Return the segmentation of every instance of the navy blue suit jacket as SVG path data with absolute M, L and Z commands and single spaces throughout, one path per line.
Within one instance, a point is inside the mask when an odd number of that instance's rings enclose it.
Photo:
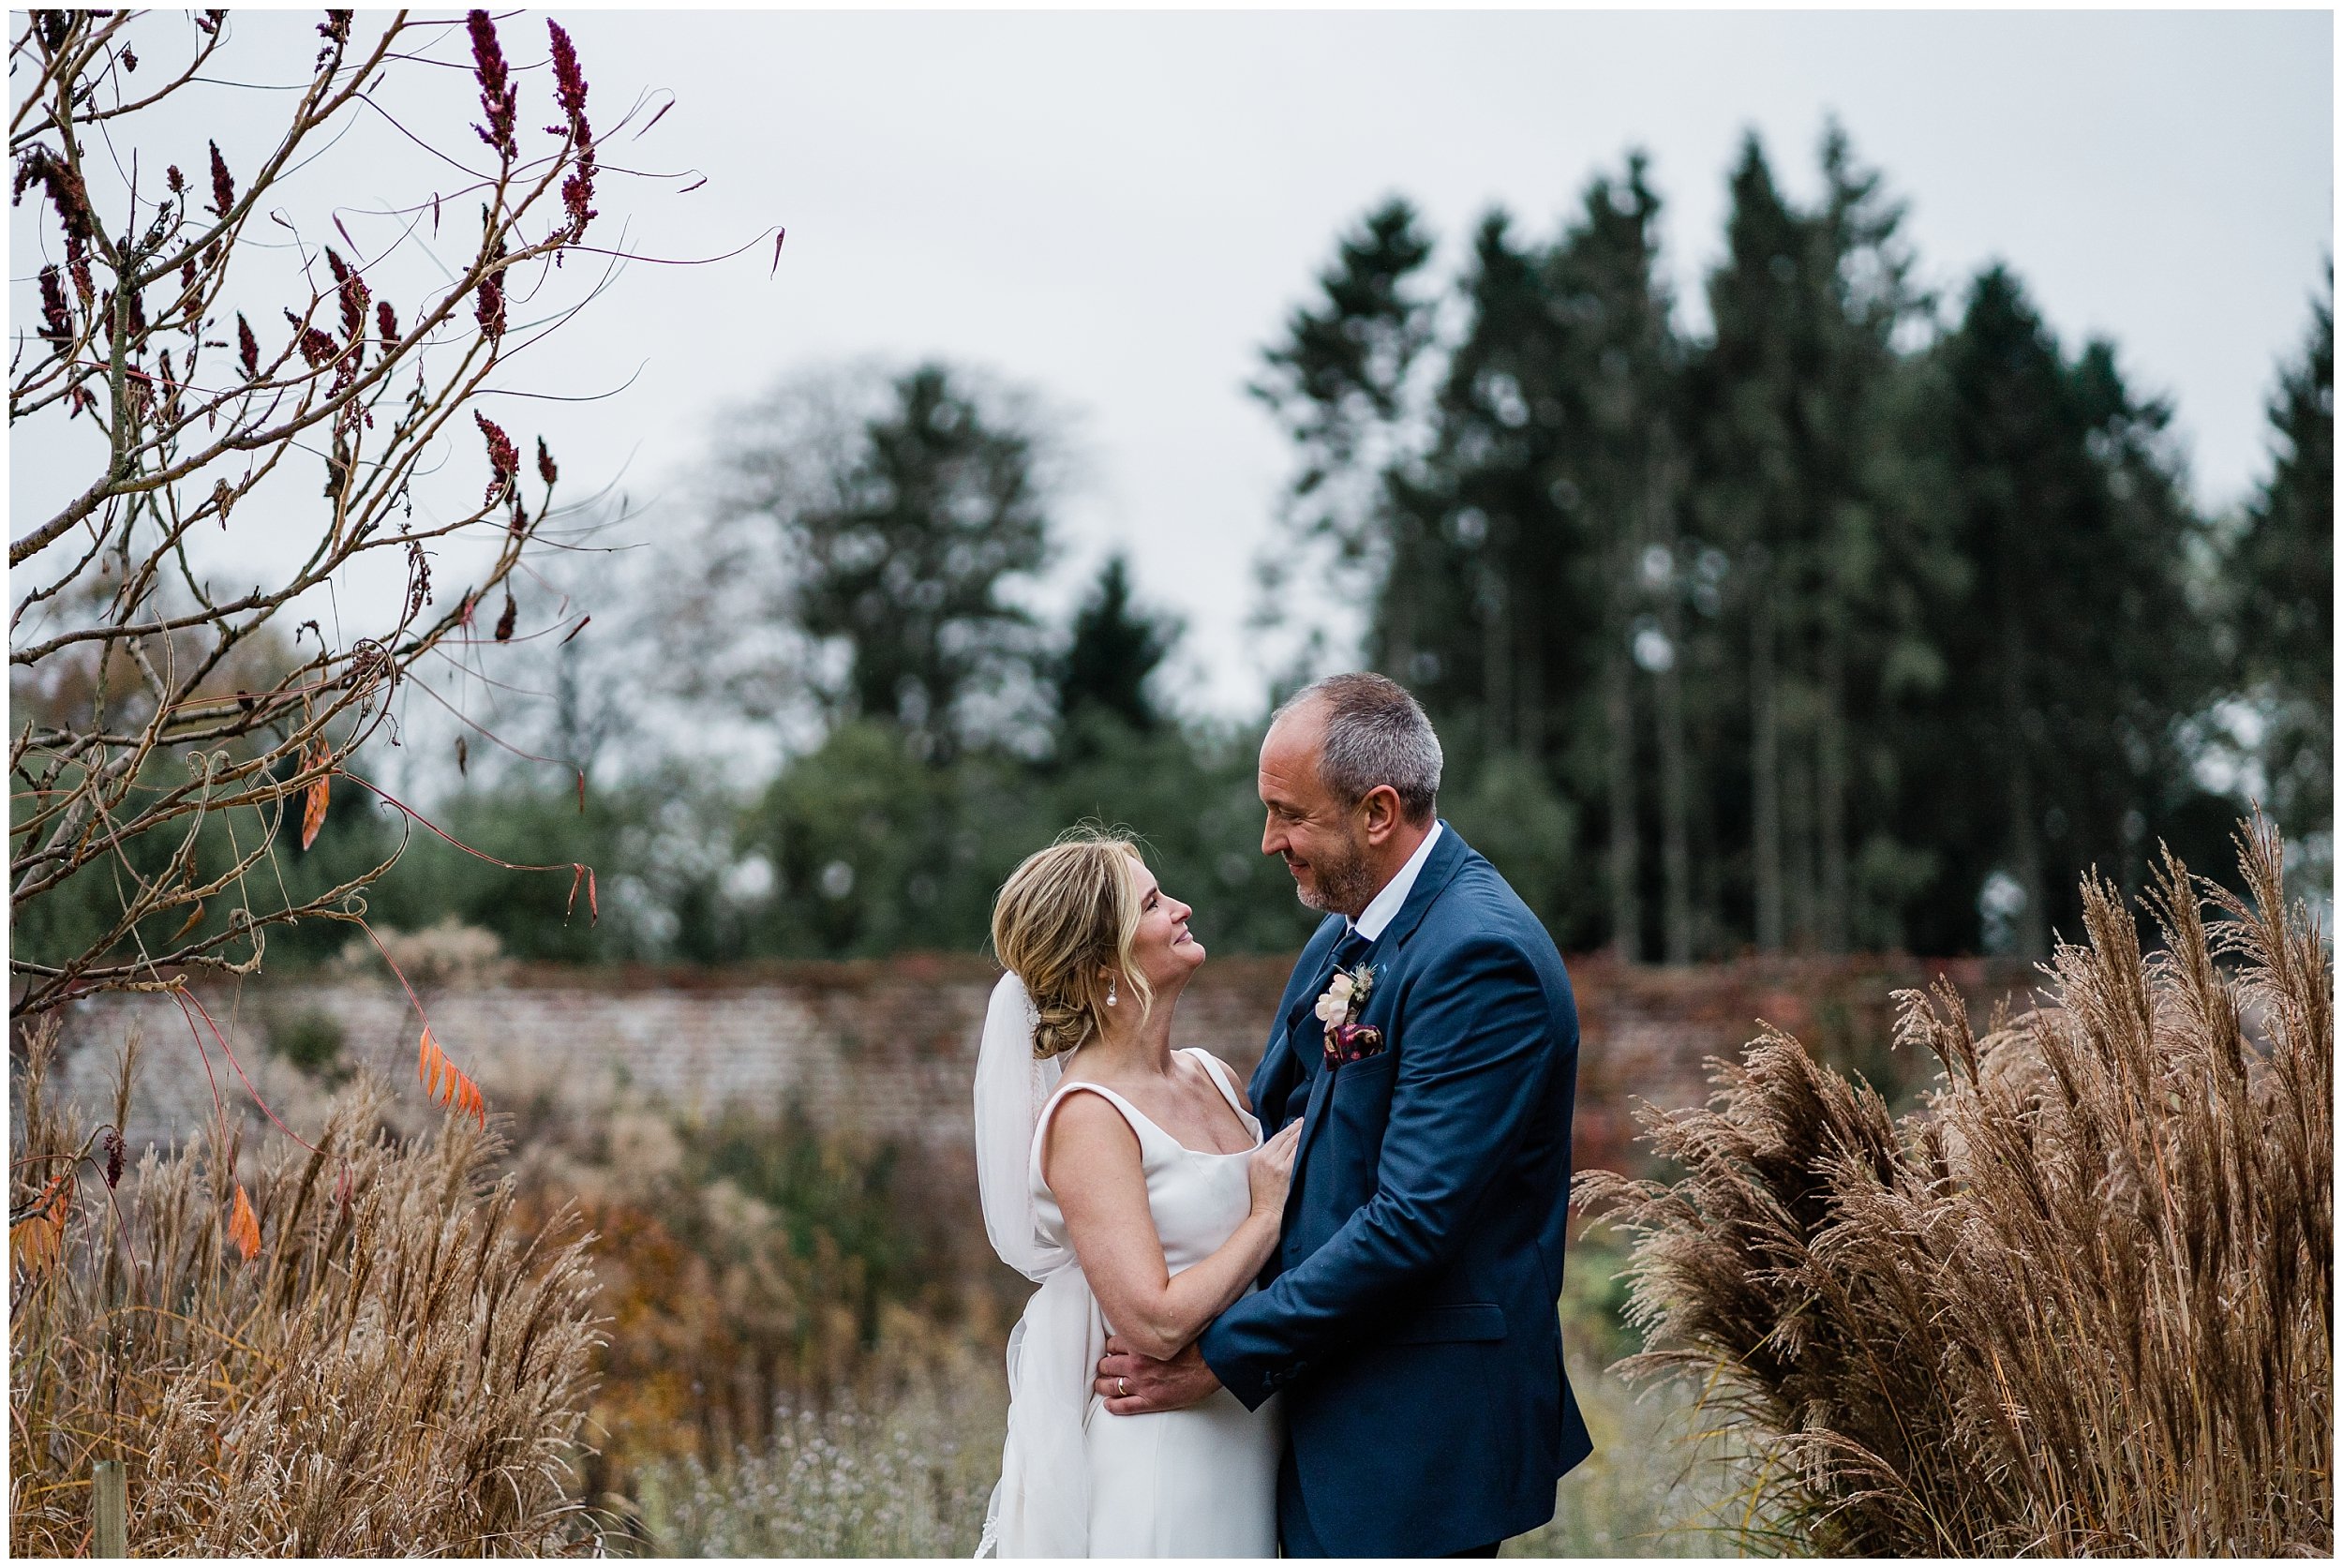
M 1383 1030 L 1383 1053 L 1326 1069 L 1314 1008 L 1347 922 L 1329 916 L 1298 961 L 1249 1094 L 1266 1129 L 1305 1122 L 1280 1247 L 1263 1272 L 1263 1287 L 1220 1314 L 1198 1340 L 1204 1361 L 1249 1409 L 1282 1390 L 1299 1497 L 1280 1496 L 1281 1516 L 1299 1505 L 1319 1540 L 1336 1556 L 1439 1556 L 1525 1532 L 1552 1517 L 1556 1482 L 1592 1447 L 1563 1369 L 1557 1306 L 1562 1280 L 1578 1029 L 1570 981 L 1550 935 L 1493 867 L 1445 824 L 1402 908 L 1365 957 L 1377 975 L 1359 1021 Z

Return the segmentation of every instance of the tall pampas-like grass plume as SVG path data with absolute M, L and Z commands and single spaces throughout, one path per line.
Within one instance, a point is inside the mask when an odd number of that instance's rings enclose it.
M 125 1046 L 111 1127 L 87 1135 L 48 1083 L 57 1027 L 47 1020 L 28 1029 L 14 1089 L 19 1133 L 10 1213 L 58 1184 L 52 1172 L 84 1171 L 32 1251 L 18 1245 L 10 1312 L 10 1542 L 19 1556 L 75 1556 L 92 1549 L 93 1463 L 125 1463 L 129 1550 L 136 1556 L 534 1556 L 591 1550 L 598 1537 L 575 1494 L 598 1336 L 586 1241 L 571 1217 L 536 1228 L 516 1221 L 515 1183 L 489 1177 L 502 1146 L 497 1132 L 458 1108 L 428 1134 L 402 1142 L 382 1129 L 390 1090 L 366 1077 L 341 1094 L 314 1145 L 255 1160 L 236 1147 L 240 1121 L 124 1169 L 120 1142 L 136 1061 L 136 1036 Z
M 1694 1372 L 1715 1416 L 1742 1437 L 1749 1516 L 1795 1547 L 1866 1555 L 2327 1555 L 2333 1553 L 2333 987 L 2330 947 L 2305 904 L 2286 904 L 2279 836 L 2258 816 L 2238 832 L 2245 897 L 2194 875 L 2167 851 L 2141 903 L 2159 940 L 2148 948 L 2118 889 L 2086 879 L 2084 940 L 2058 947 L 2033 1008 L 1977 1032 L 1951 985 L 1899 993 L 1899 1041 L 1934 1052 L 1943 1072 L 1918 1110 L 1896 1118 L 1875 1093 L 1817 1064 L 1792 1038 L 1770 1029 L 1719 1071 L 1709 1108 L 1640 1113 L 1647 1140 L 1683 1172 L 1670 1182 L 1588 1172 L 1577 1194 L 1587 1212 L 1631 1235 L 1630 1315 L 1647 1337 L 1627 1373 Z

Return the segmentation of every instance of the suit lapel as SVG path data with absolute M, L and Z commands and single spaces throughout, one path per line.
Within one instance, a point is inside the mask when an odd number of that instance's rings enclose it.
M 1311 1077 L 1299 1145 L 1296 1150 L 1292 1180 L 1289 1186 L 1288 1208 L 1301 1190 L 1304 1168 L 1324 1118 L 1325 1103 L 1330 1095 L 1336 1072 L 1325 1068 L 1321 1063 Z
M 1372 946 L 1379 968 L 1395 962 L 1406 941 L 1463 865 L 1470 850 L 1454 829 L 1443 822 L 1441 838 L 1427 858 L 1399 911 Z M 1309 1092 L 1288 1202 L 1289 1222 L 1294 1199 L 1302 1188 L 1306 1164 L 1321 1126 L 1336 1072 L 1325 1068 L 1312 1053 L 1301 1053 L 1294 1033 L 1302 1015 L 1297 1008 L 1290 1009 L 1283 1038 L 1291 1051 L 1306 1059 Z M 1321 979 L 1318 990 L 1321 992 L 1326 980 Z M 1386 1035 L 1389 1038 L 1389 1019 L 1386 1015 Z
M 1308 1062 L 1308 1098 L 1304 1115 L 1304 1128 L 1295 1157 L 1296 1181 L 1289 1192 L 1289 1203 L 1299 1186 L 1300 1172 L 1323 1120 L 1323 1109 L 1337 1069 L 1325 1065 L 1322 1049 L 1304 1050 L 1305 1038 L 1316 1044 L 1322 1041 L 1323 1030 L 1312 1013 L 1300 1013 L 1289 1027 L 1287 1037 L 1291 1049 Z M 1380 941 L 1364 945 L 1355 963 L 1369 963 L 1387 950 Z M 1330 981 L 1336 965 L 1331 962 L 1318 986 L 1321 994 Z M 1344 944 L 1337 942 L 1336 955 L 1340 956 Z
M 1377 942 L 1379 951 L 1395 955 L 1466 861 L 1470 850 L 1451 825 L 1442 820 L 1440 841 L 1434 845 L 1405 902 Z
M 1332 978 L 1336 957 L 1342 946 L 1343 936 L 1339 930 L 1335 940 L 1311 967 L 1312 980 L 1287 1008 L 1284 1017 L 1284 1031 L 1289 1041 L 1309 1015 Z
M 1294 1050 L 1291 1036 L 1296 1023 L 1324 987 L 1323 978 L 1308 985 L 1280 1013 L 1280 1022 L 1247 1089 L 1256 1112 L 1273 1131 L 1280 1126 L 1286 1099 L 1309 1070 L 1311 1056 Z M 1296 961 L 1294 976 L 1315 975 L 1327 966 L 1344 931 L 1339 916 L 1325 920 Z

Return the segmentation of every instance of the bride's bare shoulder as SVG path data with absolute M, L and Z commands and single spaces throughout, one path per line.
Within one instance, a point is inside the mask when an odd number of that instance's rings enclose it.
M 1120 1108 L 1109 1098 L 1107 1086 L 1086 1078 L 1070 1077 L 1063 1081 L 1043 1134 L 1041 1156 L 1045 1182 L 1069 1159 L 1080 1169 L 1094 1169 L 1101 1163 L 1119 1166 L 1127 1161 L 1135 1169 L 1139 1166 L 1141 1152 L 1138 1135 Z
M 1198 1068 L 1209 1077 L 1216 1078 L 1226 1083 L 1242 1107 L 1249 1113 L 1253 1110 L 1245 1078 L 1229 1063 L 1213 1053 L 1201 1047 L 1186 1048 L 1200 1059 Z

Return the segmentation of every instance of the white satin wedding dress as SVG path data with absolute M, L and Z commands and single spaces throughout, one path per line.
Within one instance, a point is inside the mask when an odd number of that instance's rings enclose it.
M 1094 1394 L 1084 1407 L 1083 1452 L 1089 1479 L 1087 1546 L 1090 1557 L 1271 1558 L 1276 1553 L 1276 1482 L 1284 1427 L 1276 1397 L 1250 1412 L 1225 1388 L 1197 1406 L 1178 1411 L 1125 1416 L 1111 1414 Z M 1186 1148 L 1123 1097 L 1098 1084 L 1063 1083 L 1044 1106 L 1037 1120 L 1030 1169 L 1031 1190 L 1040 1229 L 1051 1241 L 1070 1249 L 1061 1211 L 1041 1175 L 1041 1146 L 1052 1113 L 1069 1095 L 1089 1092 L 1107 1099 L 1126 1117 L 1139 1140 L 1151 1212 L 1172 1275 L 1203 1260 L 1226 1242 L 1251 1209 L 1246 1150 L 1226 1155 Z M 1206 1052 L 1186 1050 L 1207 1071 L 1259 1146 L 1261 1124 L 1244 1110 L 1227 1069 Z

